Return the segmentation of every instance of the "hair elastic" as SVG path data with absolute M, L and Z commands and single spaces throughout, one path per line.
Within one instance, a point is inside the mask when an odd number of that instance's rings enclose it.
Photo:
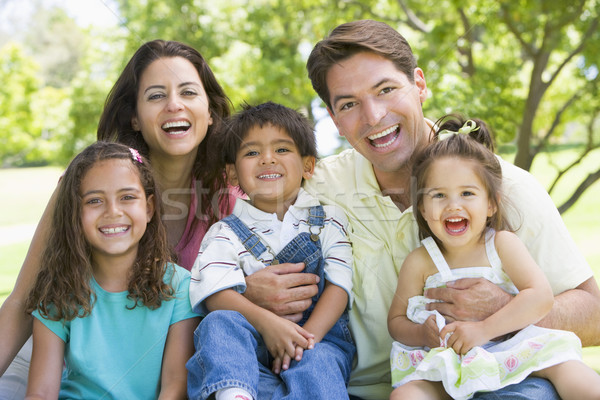
M 143 161 L 140 154 L 139 153 L 136 149 L 130 148 L 129 149 L 130 153 L 131 152 L 133 160 L 138 162 L 141 164 Z
M 446 139 L 454 135 L 463 134 L 467 135 L 480 129 L 478 125 L 472 120 L 467 120 L 461 128 L 459 128 L 457 132 L 445 129 L 438 133 L 438 140 L 441 141 Z

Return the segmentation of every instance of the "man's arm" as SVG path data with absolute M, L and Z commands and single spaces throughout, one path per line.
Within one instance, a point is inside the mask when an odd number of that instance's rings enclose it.
M 476 321 L 483 320 L 504 306 L 513 297 L 497 286 L 482 278 L 467 278 L 453 282 L 449 282 L 446 288 L 428 289 L 426 293 L 427 297 L 444 301 L 440 303 L 428 303 L 428 309 L 437 310 L 449 320 Z M 564 292 L 556 296 L 553 307 L 548 315 L 535 325 L 545 327 L 572 331 L 579 336 L 584 346 L 600 345 L 600 323 L 590 323 L 590 321 L 600 321 L 600 290 L 593 276 L 575 288 Z
M 582 346 L 595 346 L 600 345 L 600 308 L 600 290 L 594 277 L 591 277 L 578 286 L 574 289 L 563 292 L 555 297 L 554 305 L 550 313 L 538 323 L 536 325 L 549 328 L 560 329 L 572 331 L 578 335 L 582 342 Z
M 304 268 L 304 263 L 292 264 L 287 263 L 267 267 L 246 277 L 246 291 L 242 294 L 251 302 L 276 314 L 294 322 L 299 322 L 302 317 L 302 312 L 312 305 L 312 297 L 318 293 L 317 283 L 319 279 L 317 275 L 302 272 Z

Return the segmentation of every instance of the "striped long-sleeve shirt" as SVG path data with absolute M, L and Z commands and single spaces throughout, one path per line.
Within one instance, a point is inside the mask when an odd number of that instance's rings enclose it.
M 192 277 L 190 285 L 190 299 L 194 310 L 202 315 L 208 313 L 203 303 L 208 296 L 225 289 L 233 289 L 241 293 L 246 290 L 245 277 L 269 265 L 274 255 L 283 249 L 294 237 L 303 232 L 309 232 L 308 217 L 309 208 L 319 204 L 318 199 L 301 189 L 295 202 L 284 215 L 283 221 L 279 221 L 276 214 L 263 212 L 244 200 L 237 199 L 233 212 L 249 229 L 260 237 L 263 243 L 271 249 L 272 253 L 267 250 L 257 259 L 247 251 L 232 229 L 225 222 L 218 222 L 211 227 L 203 239 L 198 256 L 192 269 Z M 326 280 L 344 289 L 348 295 L 348 308 L 352 303 L 352 247 L 347 235 L 347 219 L 343 211 L 336 206 L 324 206 L 326 216 L 324 226 L 319 235 L 325 264 L 324 270 Z

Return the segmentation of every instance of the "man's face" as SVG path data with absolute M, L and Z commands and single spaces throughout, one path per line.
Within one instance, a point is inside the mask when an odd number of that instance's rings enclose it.
M 426 146 L 429 136 L 429 128 L 424 121 L 421 104 L 425 100 L 427 93 L 426 83 L 421 69 L 416 68 L 414 72 L 414 83 L 388 59 L 371 52 L 360 52 L 333 66 L 326 75 L 332 109 L 328 110 L 341 135 L 345 137 L 354 148 L 372 163 L 376 173 L 381 172 L 386 173 L 400 171 L 406 166 L 414 152 Z

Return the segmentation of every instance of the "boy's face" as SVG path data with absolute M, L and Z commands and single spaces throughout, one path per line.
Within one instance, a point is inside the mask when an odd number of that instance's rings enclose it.
M 311 156 L 302 156 L 292 138 L 283 130 L 268 123 L 262 127 L 256 126 L 251 129 L 243 140 L 237 153 L 235 165 L 227 165 L 227 173 L 230 183 L 234 185 L 238 184 L 249 197 L 253 205 L 260 210 L 271 213 L 281 212 L 285 213 L 289 206 L 295 202 L 303 178 L 308 179 L 312 176 L 314 170 L 315 158 Z

